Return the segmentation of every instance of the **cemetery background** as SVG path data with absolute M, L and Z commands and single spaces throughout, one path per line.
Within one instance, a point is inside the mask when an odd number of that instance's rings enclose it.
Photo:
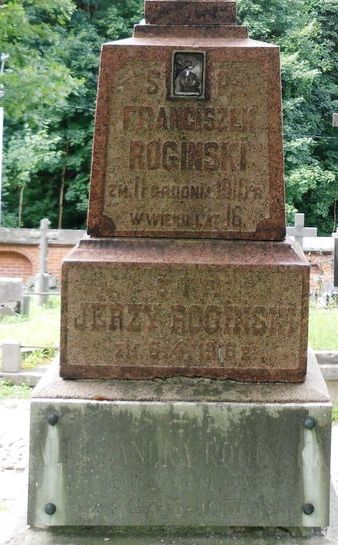
M 4 391 L 8 392 L 9 383 L 17 384 L 23 383 L 35 385 L 52 359 L 59 344 L 60 305 L 59 292 L 55 295 L 55 289 L 51 290 L 47 305 L 39 306 L 33 287 L 34 276 L 28 279 L 25 289 L 30 288 L 31 307 L 29 316 L 18 315 L 11 317 L 1 316 L 0 329 L 0 345 L 10 339 L 14 339 L 18 346 L 17 350 L 24 375 L 19 374 L 10 376 L 4 375 L 2 380 L 7 381 Z M 330 366 L 338 364 L 338 356 L 334 357 L 334 352 L 338 350 L 338 307 L 333 278 L 334 266 L 334 239 L 330 237 L 316 237 L 317 228 L 300 228 L 298 240 L 311 264 L 309 341 L 312 348 L 317 352 L 321 364 Z M 0 243 L 0 264 L 3 247 L 3 260 L 4 266 L 2 274 L 10 279 L 13 275 L 13 271 L 10 267 L 6 270 L 6 258 L 9 242 L 12 242 L 14 253 L 24 255 L 33 248 L 35 249 L 35 278 L 39 271 L 39 263 L 44 261 L 39 254 L 43 253 L 46 257 L 46 272 L 50 274 L 55 281 L 59 281 L 62 257 L 83 235 L 85 231 L 48 229 L 43 235 L 48 242 L 48 248 L 40 245 L 41 229 L 0 229 L 0 233 L 3 239 Z M 324 370 L 331 379 L 330 388 L 334 403 L 338 395 L 338 387 L 334 386 L 332 373 Z M 14 270 L 14 276 L 22 277 L 23 282 L 27 281 L 27 275 L 21 275 L 20 261 Z M 1 298 L 1 293 L 9 289 L 5 282 L 0 293 L 1 304 L 5 303 Z M 304 216 L 298 213 L 298 223 L 304 225 Z M 288 227 L 288 235 L 294 235 L 294 227 Z M 58 253 L 53 253 L 54 248 Z
M 5 110 L 3 220 L 2 225 L 10 227 L 38 227 L 41 217 L 49 217 L 53 228 L 81 228 L 85 227 L 98 57 L 101 43 L 130 35 L 133 24 L 143 17 L 143 0 L 63 0 L 56 4 L 51 0 L 26 4 L 20 0 L 12 0 L 0 13 L 0 52 L 9 54 L 0 83 L 5 94 L 0 101 Z M 306 213 L 307 225 L 318 226 L 318 234 L 330 236 L 337 226 L 337 130 L 331 126 L 332 113 L 337 110 L 337 94 L 335 76 L 337 69 L 336 23 L 338 15 L 338 6 L 336 0 L 273 0 L 239 0 L 238 5 L 238 21 L 248 25 L 251 37 L 276 43 L 281 46 L 284 108 L 284 132 L 288 213 L 288 223 L 293 223 L 293 215 L 296 210 Z

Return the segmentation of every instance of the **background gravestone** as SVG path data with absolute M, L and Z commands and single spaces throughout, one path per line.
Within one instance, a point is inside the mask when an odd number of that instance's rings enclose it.
M 16 278 L 0 277 L 0 318 L 6 316 L 10 316 L 14 315 L 16 311 L 20 311 L 22 306 L 23 294 L 23 282 L 21 278 Z

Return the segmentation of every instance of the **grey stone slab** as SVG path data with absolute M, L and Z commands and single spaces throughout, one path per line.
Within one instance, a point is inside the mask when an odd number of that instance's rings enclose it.
M 33 387 L 37 385 L 43 374 L 45 370 L 38 369 L 33 370 L 35 371 L 25 370 L 21 370 L 20 372 L 12 373 L 4 372 L 0 371 L 0 380 L 4 380 L 13 383 L 11 384 L 22 385 L 24 384 Z
M 303 237 L 303 248 L 304 252 L 314 252 L 331 253 L 333 250 L 333 242 L 332 237 Z
M 23 283 L 22 279 L 18 278 L 0 277 L 0 303 L 4 303 L 15 302 L 21 301 L 23 294 Z
M 31 434 L 28 523 L 34 526 L 112 526 L 120 528 L 140 528 L 173 527 L 201 529 L 238 526 L 283 527 L 323 527 L 328 525 L 330 456 L 331 408 L 329 403 L 305 403 L 167 402 L 91 401 L 52 399 L 34 399 L 31 408 Z M 307 430 L 303 424 L 308 415 L 315 419 L 315 427 Z M 302 512 L 304 504 L 313 504 L 314 512 L 308 516 Z M 47 515 L 44 508 L 49 502 L 56 506 L 55 514 Z M 59 415 L 55 426 L 47 423 L 50 414 Z
M 331 401 L 334 407 L 338 407 L 338 380 L 328 380 L 327 383 L 328 390 L 330 398 Z
M 18 518 L 15 530 L 9 540 L 5 541 L 5 545 L 101 545 L 105 544 L 118 545 L 277 545 L 334 545 L 338 544 L 338 500 L 332 486 L 331 491 L 330 514 L 331 523 L 327 531 L 318 529 L 312 532 L 308 530 L 287 529 L 243 529 L 225 528 L 218 531 L 202 530 L 189 532 L 176 529 L 157 529 L 151 532 L 143 532 L 138 529 L 132 532 L 113 528 L 63 527 L 35 528 L 25 526 L 23 512 Z
M 330 351 L 317 351 L 316 350 L 315 355 L 320 366 L 325 365 L 337 365 L 337 369 L 338 367 L 338 351 L 332 351 L 334 350 Z
M 325 403 L 329 401 L 328 392 L 320 370 L 313 352 L 310 350 L 308 357 L 308 372 L 305 382 L 301 384 L 287 384 L 283 383 L 271 384 L 258 384 L 240 383 L 235 381 L 211 379 L 172 378 L 168 379 L 136 380 L 64 380 L 59 377 L 57 359 L 46 373 L 34 391 L 34 398 L 99 400 L 154 401 L 206 401 L 211 402 L 284 403 L 291 403 L 295 402 L 304 403 Z
M 21 353 L 21 346 L 19 342 L 15 340 L 8 339 L 2 342 L 2 355 L 1 370 L 5 373 L 16 373 L 20 371 L 21 367 L 22 354 Z

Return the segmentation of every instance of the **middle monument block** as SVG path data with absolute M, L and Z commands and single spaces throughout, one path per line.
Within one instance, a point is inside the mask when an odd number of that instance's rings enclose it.
M 82 241 L 66 258 L 63 265 L 63 300 L 61 356 L 61 376 L 68 378 L 144 378 L 176 376 L 227 378 L 249 381 L 281 381 L 300 382 L 304 380 L 306 369 L 309 264 L 286 242 L 269 243 L 236 241 L 138 240 L 119 240 L 95 239 Z

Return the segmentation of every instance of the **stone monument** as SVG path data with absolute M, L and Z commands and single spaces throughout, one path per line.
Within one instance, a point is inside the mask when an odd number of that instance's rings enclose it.
M 270 527 L 305 528 L 324 527 L 328 524 L 331 406 L 316 361 L 307 358 L 307 334 L 309 266 L 299 248 L 285 239 L 279 48 L 249 39 L 246 28 L 236 25 L 234 0 L 145 0 L 145 24 L 136 25 L 133 38 L 105 44 L 102 49 L 92 170 L 88 234 L 66 258 L 63 265 L 61 361 L 60 376 L 49 375 L 36 391 L 32 407 L 30 479 L 28 521 L 32 526 L 106 526 L 149 529 L 161 527 L 181 528 Z

